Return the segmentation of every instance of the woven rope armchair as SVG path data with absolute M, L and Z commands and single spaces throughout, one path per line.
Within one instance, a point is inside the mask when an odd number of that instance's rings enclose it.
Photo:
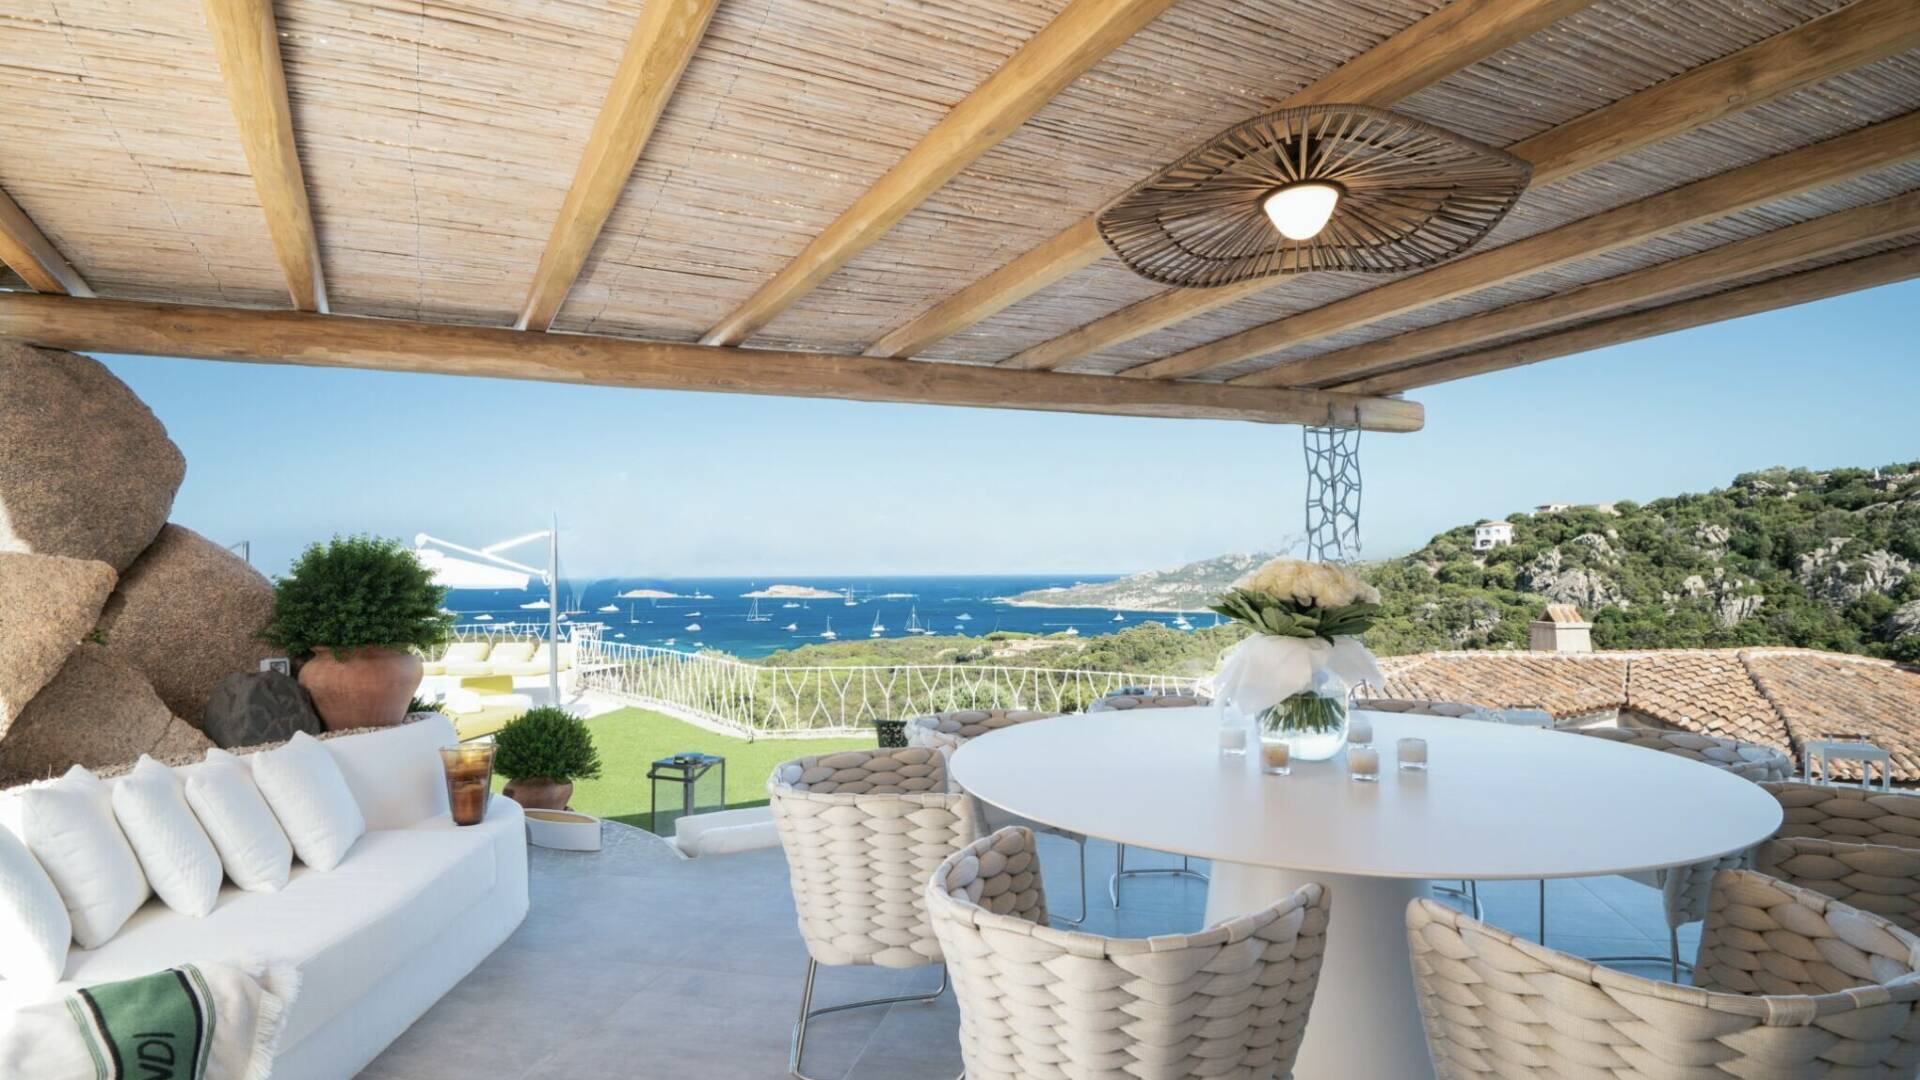
M 1407 921 L 1418 998 L 1439 1080 L 1602 1078 L 1806 1078 L 1912 1077 L 1920 1066 L 1920 978 L 1920 940 L 1881 919 L 1753 872 L 1726 871 L 1716 881 L 1692 987 L 1640 978 L 1534 944 L 1426 899 L 1409 905 Z
M 953 710 L 914 718 L 907 722 L 906 731 L 909 746 L 921 746 L 950 753 L 975 737 L 1021 724 L 1055 717 L 1061 714 L 1022 709 Z M 1089 910 L 1086 885 L 1086 837 L 1081 834 L 1047 825 L 1006 811 L 985 801 L 975 800 L 974 807 L 977 834 L 984 836 L 1005 827 L 1018 825 L 1066 839 L 1076 845 L 1081 901 L 1079 917 L 1055 916 L 1060 922 L 1076 926 L 1083 923 Z
M 934 994 L 861 1001 L 814 1010 L 812 1000 L 819 965 L 873 965 L 906 969 L 943 962 L 940 946 L 926 917 L 923 886 L 942 861 L 978 836 L 973 798 L 949 791 L 944 754 L 937 750 L 912 747 L 805 757 L 776 766 L 767 784 L 772 814 L 789 868 L 800 933 L 810 956 L 791 1048 L 790 1073 L 804 1080 L 801 1064 L 808 1021 L 820 1015 L 865 1006 L 937 999 L 946 989 L 946 976 Z
M 1465 703 L 1419 699 L 1385 698 L 1360 698 L 1353 702 L 1354 709 L 1416 715 L 1426 715 L 1459 718 L 1474 718 L 1481 713 L 1480 707 Z
M 1777 835 L 1781 837 L 1803 837 L 1906 848 L 1920 848 L 1920 795 L 1814 784 L 1788 780 L 1762 784 L 1783 806 L 1784 822 Z
M 1757 850 L 1753 867 L 1761 872 L 1882 917 L 1909 932 L 1920 932 L 1920 849 L 1797 837 L 1768 841 Z
M 927 885 L 927 906 L 951 969 L 961 1013 L 960 1040 L 968 1080 L 1179 1080 L 1191 1077 L 1262 1078 L 1290 1076 L 1317 984 L 1330 902 L 1325 888 L 1312 883 L 1265 909 L 1196 933 L 1135 940 L 1113 939 L 1047 927 L 1037 851 L 1030 830 L 1012 827 L 976 842 L 947 859 Z
M 1155 694 L 1115 693 L 1098 698 L 1087 707 L 1087 712 L 1123 712 L 1142 709 L 1202 707 L 1211 704 L 1211 699 L 1197 692 Z M 1116 842 L 1114 870 L 1109 879 L 1108 888 L 1110 902 L 1117 910 L 1119 885 L 1122 880 L 1135 877 L 1187 877 L 1203 882 L 1210 881 L 1207 874 L 1192 867 L 1190 857 L 1183 854 L 1177 867 L 1142 867 L 1130 869 L 1126 866 L 1127 844 Z
M 1606 739 L 1685 757 L 1717 767 L 1757 782 L 1786 780 L 1794 774 L 1793 761 L 1781 751 L 1759 744 L 1670 730 L 1627 728 L 1592 728 L 1578 730 L 1579 735 Z

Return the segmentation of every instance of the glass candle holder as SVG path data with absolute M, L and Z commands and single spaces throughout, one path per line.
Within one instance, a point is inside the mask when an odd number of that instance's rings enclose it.
M 470 744 L 440 748 L 446 780 L 451 814 L 455 824 L 461 826 L 477 825 L 483 820 L 491 794 L 492 766 L 495 748 L 492 744 Z
M 1398 768 L 1404 771 L 1424 771 L 1428 768 L 1429 750 L 1426 739 L 1415 737 L 1400 738 L 1396 743 Z
M 1363 717 L 1353 716 L 1348 721 L 1347 741 L 1349 746 L 1368 747 L 1372 746 L 1374 735 L 1371 720 Z
M 1289 741 L 1282 739 L 1272 739 L 1262 738 L 1260 747 L 1261 753 L 1260 766 L 1262 772 L 1271 775 L 1290 775 L 1291 746 Z
M 1378 781 L 1379 763 L 1379 751 L 1371 747 L 1348 745 L 1348 763 L 1351 779 L 1358 782 L 1374 782 Z
M 1246 726 L 1235 723 L 1221 724 L 1218 730 L 1218 742 L 1220 753 L 1225 756 L 1242 757 L 1247 753 L 1248 731 Z

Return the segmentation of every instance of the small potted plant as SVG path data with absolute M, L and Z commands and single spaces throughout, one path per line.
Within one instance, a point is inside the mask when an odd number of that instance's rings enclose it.
M 600 776 L 601 763 L 591 735 L 585 724 L 559 708 L 545 706 L 532 709 L 509 722 L 495 735 L 495 771 L 509 780 L 502 793 L 529 809 L 565 810 L 576 779 L 594 779 Z
M 294 563 L 288 576 L 275 579 L 274 614 L 260 637 L 302 663 L 297 675 L 329 729 L 392 725 L 402 721 L 423 673 L 417 650 L 437 645 L 449 633 L 452 617 L 441 611 L 447 589 L 434 583 L 432 575 L 399 540 L 352 535 L 308 547 Z

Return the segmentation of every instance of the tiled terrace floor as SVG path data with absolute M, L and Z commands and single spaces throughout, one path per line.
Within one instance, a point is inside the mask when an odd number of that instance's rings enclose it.
M 783 858 L 777 849 L 680 862 L 637 844 L 591 856 L 534 851 L 532 914 L 507 943 L 361 1075 L 368 1080 L 616 1080 L 778 1080 L 785 1077 L 788 1042 L 807 958 L 796 929 Z M 810 1030 L 806 1068 L 814 1077 L 868 1080 L 951 1080 L 960 1073 L 956 1008 L 950 994 L 934 1004 L 852 1011 L 817 1020 Z M 1549 943 L 1580 954 L 1666 954 L 1666 934 L 1658 892 L 1621 878 L 1549 883 Z M 1178 878 L 1135 878 L 1123 884 L 1120 910 L 1108 906 L 1104 888 L 1114 849 L 1096 840 L 1088 849 L 1093 902 L 1087 928 L 1098 933 L 1135 936 L 1200 928 L 1205 884 Z M 939 970 L 823 969 L 815 1005 L 934 988 Z M 1482 885 L 1481 895 L 1491 921 L 1520 933 L 1537 933 L 1537 885 L 1523 882 Z M 1055 911 L 1074 913 L 1078 906 L 1073 846 L 1054 837 L 1042 840 L 1049 900 Z M 1129 865 L 1171 865 L 1165 857 L 1130 850 Z M 1682 935 L 1682 957 L 1692 957 L 1698 925 Z M 1665 967 L 1633 967 L 1633 971 L 1664 977 Z

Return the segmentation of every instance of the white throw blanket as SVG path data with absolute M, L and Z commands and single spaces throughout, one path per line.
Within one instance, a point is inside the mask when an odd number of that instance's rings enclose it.
M 236 967 L 215 963 L 181 965 L 162 975 L 84 988 L 20 1009 L 0 1021 L 0 1077 L 59 1080 L 268 1080 L 284 1014 L 298 992 L 299 974 L 294 968 Z M 157 984 L 177 983 L 184 1003 L 154 1005 Z M 185 1023 L 134 1023 L 135 1018 L 156 1016 L 185 1010 Z M 120 1030 L 115 1020 L 125 1020 L 128 1030 Z
M 1357 637 L 1341 636 L 1331 641 L 1321 638 L 1298 638 L 1256 634 L 1243 640 L 1231 651 L 1214 683 L 1215 694 L 1228 700 L 1243 712 L 1258 714 L 1294 695 L 1312 689 L 1315 672 L 1324 668 L 1341 678 L 1350 688 L 1366 684 L 1384 687 L 1384 680 L 1374 658 Z

